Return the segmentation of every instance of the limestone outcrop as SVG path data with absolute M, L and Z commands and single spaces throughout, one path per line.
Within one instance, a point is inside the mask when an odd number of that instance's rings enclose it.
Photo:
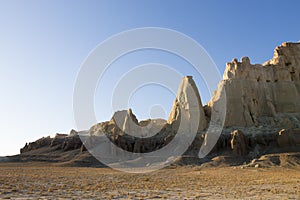
M 236 58 L 231 62 L 226 64 L 226 68 L 221 82 L 219 88 L 224 87 L 226 92 L 227 102 L 227 109 L 225 125 L 227 127 L 236 126 L 247 127 L 260 124 L 258 122 L 258 118 L 262 116 L 274 116 L 279 113 L 299 113 L 300 111 L 300 43 L 284 43 L 275 49 L 273 59 L 262 64 L 251 64 L 249 58 L 243 57 L 240 62 Z M 211 106 L 214 104 L 213 100 L 207 105 Z

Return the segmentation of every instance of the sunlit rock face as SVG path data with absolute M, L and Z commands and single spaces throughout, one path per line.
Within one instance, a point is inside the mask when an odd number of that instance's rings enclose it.
M 227 109 L 225 127 L 236 126 L 250 127 L 248 126 L 258 125 L 258 118 L 262 116 L 274 116 L 279 113 L 300 113 L 300 43 L 284 43 L 280 46 L 276 47 L 273 59 L 262 64 L 251 64 L 249 57 L 243 57 L 239 62 L 236 58 L 231 62 L 226 64 L 226 68 L 221 82 L 219 87 L 225 87 L 227 102 Z M 211 106 L 214 104 L 213 99 L 207 106 Z
M 272 59 L 262 64 L 251 64 L 250 59 L 245 57 L 239 61 L 235 59 L 227 64 L 223 77 L 207 106 L 202 106 L 200 95 L 195 83 L 191 76 L 186 76 L 182 78 L 171 112 L 167 121 L 163 119 L 150 119 L 139 121 L 130 109 L 115 112 L 110 120 L 96 124 L 86 131 L 79 131 L 71 130 L 70 134 L 57 134 L 54 138 L 44 137 L 34 142 L 28 143 L 21 149 L 21 154 L 13 158 L 22 161 L 43 161 L 47 160 L 84 166 L 104 166 L 89 154 L 97 150 L 99 146 L 106 145 L 104 154 L 113 155 L 119 155 L 114 145 L 128 152 L 132 152 L 137 154 L 154 152 L 171 145 L 178 135 L 182 135 L 176 144 L 176 148 L 186 143 L 188 137 L 194 140 L 182 156 L 177 159 L 177 164 L 200 164 L 208 161 L 218 165 L 218 159 L 231 157 L 230 165 L 237 165 L 252 161 L 248 166 L 254 166 L 258 158 L 266 154 L 282 152 L 299 152 L 295 156 L 299 158 L 300 146 L 300 43 L 284 43 L 276 48 Z M 215 130 L 220 125 L 221 134 L 217 135 L 218 139 L 213 148 L 208 150 L 207 158 L 201 160 L 198 156 L 203 146 L 209 146 Z M 223 122 L 226 115 L 224 127 Z
M 180 112 L 184 112 L 183 116 L 187 118 L 186 120 L 188 121 L 192 119 L 199 120 L 198 124 L 199 124 L 198 128 L 198 132 L 204 130 L 207 126 L 207 122 L 205 116 L 204 111 L 199 93 L 199 92 L 195 83 L 192 77 L 193 76 L 187 76 L 183 77 L 178 90 L 176 98 L 173 104 L 173 105 L 168 121 L 169 124 L 172 124 L 172 129 L 176 131 L 178 127 L 183 113 Z M 195 115 L 199 115 L 200 113 L 200 119 L 195 118 L 191 119 L 193 118 L 191 116 Z M 195 94 L 195 98 L 190 98 L 188 97 L 194 96 Z M 191 124 L 195 124 L 196 123 L 191 122 Z M 187 127 L 187 131 L 188 133 L 188 129 Z

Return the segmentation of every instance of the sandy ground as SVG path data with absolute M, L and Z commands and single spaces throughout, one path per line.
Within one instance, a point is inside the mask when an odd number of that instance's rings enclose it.
M 130 174 L 116 171 L 111 169 L 93 168 L 57 167 L 51 165 L 37 164 L 0 163 L 0 199 L 97 199 L 204 199 L 300 199 L 300 168 L 289 169 L 280 167 L 264 168 L 250 168 L 242 169 L 239 167 L 233 167 L 202 169 L 199 167 L 178 167 L 174 169 L 165 169 L 146 174 Z

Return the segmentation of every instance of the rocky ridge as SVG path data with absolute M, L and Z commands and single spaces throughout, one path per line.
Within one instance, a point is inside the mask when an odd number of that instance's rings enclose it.
M 160 119 L 150 119 L 143 121 L 137 120 L 131 109 L 116 112 L 110 121 L 99 123 L 90 128 L 89 134 L 96 136 L 104 134 L 116 145 L 127 151 L 138 153 L 150 152 L 161 148 L 168 144 L 177 133 L 181 118 L 195 114 L 195 108 L 200 110 L 200 120 L 194 123 L 199 124 L 196 137 L 186 153 L 177 160 L 174 164 L 200 164 L 207 165 L 207 163 L 227 163 L 231 165 L 238 165 L 246 162 L 250 166 L 255 166 L 258 161 L 262 164 L 266 159 L 259 160 L 261 156 L 274 155 L 278 157 L 277 153 L 291 153 L 292 157 L 299 161 L 300 147 L 300 43 L 284 43 L 275 49 L 273 59 L 262 64 L 251 64 L 249 58 L 243 57 L 240 62 L 236 59 L 226 64 L 226 68 L 217 90 L 209 103 L 203 107 L 198 90 L 191 76 L 184 77 L 179 87 L 168 121 Z M 53 154 L 55 158 L 48 158 L 63 163 L 74 163 L 74 159 L 78 165 L 91 166 L 95 165 L 100 166 L 101 164 L 94 160 L 85 147 L 76 131 L 72 130 L 69 135 L 57 134 L 54 138 L 46 137 L 25 145 L 21 150 L 21 154 L 12 158 L 16 160 L 28 160 L 47 161 L 47 154 Z M 204 159 L 199 159 L 197 155 L 202 144 L 206 142 L 207 128 L 211 122 L 211 114 L 213 109 L 218 109 L 217 103 L 223 89 L 226 93 L 226 119 L 224 128 L 221 135 L 211 153 Z M 196 99 L 191 102 L 186 97 L 189 92 L 195 92 Z M 128 133 L 139 133 L 135 136 Z M 149 136 L 149 132 L 154 133 Z

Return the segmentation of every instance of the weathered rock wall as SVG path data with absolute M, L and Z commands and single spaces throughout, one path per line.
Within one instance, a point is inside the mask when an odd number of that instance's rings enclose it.
M 226 68 L 221 82 L 218 88 L 224 87 L 226 92 L 227 104 L 227 109 L 225 125 L 226 127 L 235 126 L 247 127 L 259 124 L 258 123 L 258 118 L 264 116 L 274 116 L 279 113 L 300 113 L 300 43 L 284 43 L 275 49 L 273 59 L 267 62 L 262 65 L 258 64 L 253 65 L 247 57 L 242 58 L 240 62 L 236 59 L 231 62 L 226 64 Z M 207 104 L 211 106 L 214 104 L 213 100 Z

